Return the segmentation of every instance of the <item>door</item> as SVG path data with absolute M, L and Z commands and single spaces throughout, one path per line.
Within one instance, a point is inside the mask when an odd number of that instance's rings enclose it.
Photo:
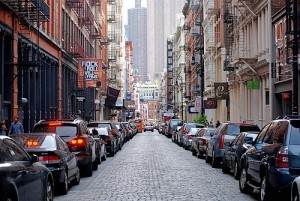
M 25 199 L 23 200 L 31 201 L 33 197 L 37 199 L 35 200 L 42 200 L 44 185 L 41 175 L 41 164 L 39 163 L 32 163 L 27 153 L 16 143 L 12 140 L 10 139 L 6 139 L 2 142 L 4 142 L 3 146 L 7 149 L 8 154 L 8 159 L 16 164 L 18 168 L 17 173 L 19 177 L 20 186 L 21 194 L 23 194 Z

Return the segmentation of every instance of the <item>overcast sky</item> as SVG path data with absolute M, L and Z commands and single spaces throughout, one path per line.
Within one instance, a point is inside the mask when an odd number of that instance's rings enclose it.
M 126 26 L 127 22 L 127 14 L 128 14 L 127 10 L 130 8 L 134 8 L 135 6 L 135 0 L 123 0 L 123 18 L 124 22 L 123 22 Z M 142 7 L 146 7 L 147 6 L 146 3 L 147 5 L 147 0 L 142 0 Z

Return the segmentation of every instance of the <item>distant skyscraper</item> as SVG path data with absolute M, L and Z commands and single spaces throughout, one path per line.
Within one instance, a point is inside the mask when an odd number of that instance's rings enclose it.
M 127 30 L 126 36 L 129 38 L 127 39 L 133 42 L 133 65 L 135 82 L 139 82 L 140 81 L 144 82 L 148 80 L 147 71 L 147 10 L 145 7 L 141 7 L 141 0 L 136 0 L 135 3 L 136 8 L 132 8 L 128 10 L 128 24 L 126 27 L 126 32 Z
M 148 62 L 147 64 L 148 68 L 148 72 L 151 82 L 160 79 L 161 73 L 166 66 L 167 56 L 167 52 L 166 43 L 167 39 L 171 34 L 175 33 L 176 25 L 176 18 L 177 14 L 182 12 L 183 7 L 186 0 L 147 0 L 147 37 L 148 41 L 147 48 Z

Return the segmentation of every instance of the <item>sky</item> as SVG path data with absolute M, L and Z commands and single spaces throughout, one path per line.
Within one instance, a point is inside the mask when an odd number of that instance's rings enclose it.
M 135 0 L 123 0 L 123 18 L 124 22 L 122 23 L 127 24 L 127 13 L 128 15 L 127 10 L 130 8 L 134 8 L 135 6 Z M 142 7 L 146 7 L 147 5 L 147 0 L 142 0 Z

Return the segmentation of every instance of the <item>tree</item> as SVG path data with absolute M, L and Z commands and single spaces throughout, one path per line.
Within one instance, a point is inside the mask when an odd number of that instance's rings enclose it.
M 207 127 L 209 123 L 207 120 L 207 116 L 204 114 L 200 114 L 195 118 L 194 119 L 194 123 L 198 123 L 206 125 L 204 126 Z

